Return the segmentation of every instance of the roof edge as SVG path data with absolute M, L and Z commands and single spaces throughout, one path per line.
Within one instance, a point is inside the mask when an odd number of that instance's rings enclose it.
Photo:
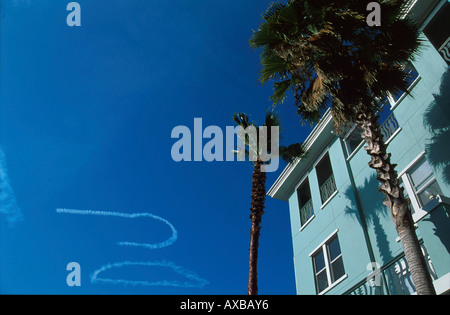
M 286 180 L 291 174 L 294 169 L 295 169 L 302 159 L 298 158 L 293 162 L 288 164 L 283 171 L 268 190 L 267 195 L 273 198 L 288 201 L 287 199 L 280 195 L 280 189 Z M 328 109 L 320 120 L 315 127 L 308 136 L 304 143 L 306 151 L 307 153 L 309 150 L 322 132 L 332 119 L 331 111 L 332 110 Z

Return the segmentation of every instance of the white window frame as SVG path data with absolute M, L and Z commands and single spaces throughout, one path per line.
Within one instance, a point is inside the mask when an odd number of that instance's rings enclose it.
M 319 252 L 323 253 L 328 286 L 323 290 L 321 292 L 317 292 L 318 295 L 322 295 L 329 291 L 349 276 L 345 273 L 340 278 L 332 282 L 331 268 L 328 250 L 327 247 L 334 238 L 338 238 L 337 235 L 338 229 L 337 229 L 332 233 L 318 246 L 309 254 L 313 264 L 313 271 L 314 281 L 316 284 L 316 277 L 314 265 L 314 258 Z M 342 247 L 341 252 L 335 259 L 342 258 Z M 343 271 L 345 272 L 345 267 Z M 316 288 L 317 291 L 317 285 Z
M 425 158 L 426 151 L 422 151 L 406 168 L 399 173 L 398 178 L 402 180 L 404 187 L 407 192 L 412 206 L 414 210 L 413 216 L 414 222 L 416 222 L 423 218 L 427 214 L 441 203 L 448 202 L 448 198 L 438 195 L 437 198 L 423 207 L 422 207 L 417 195 L 418 194 L 425 189 L 432 183 L 437 180 L 434 174 L 427 180 L 427 184 L 422 187 L 419 191 L 415 191 L 415 190 L 411 181 L 408 173 L 412 168 L 416 166 L 419 161 Z
M 322 203 L 320 210 L 324 209 L 327 204 L 338 194 L 338 187 L 336 181 L 336 177 L 334 176 L 334 172 L 333 167 L 331 163 L 331 158 L 329 152 L 330 147 L 328 147 L 315 162 L 313 168 L 314 168 L 316 172 L 316 176 L 318 181 L 317 167 L 319 163 L 323 160 L 326 154 L 328 154 L 328 156 L 330 163 L 332 173 L 331 173 L 333 177 L 335 181 L 335 191 L 324 201 Z M 322 195 L 320 189 L 322 186 L 321 187 L 319 183 L 318 189 L 319 187 L 319 195 L 322 202 Z
M 412 62 L 408 62 L 405 66 L 405 67 L 409 64 L 411 65 L 418 76 L 411 83 L 407 89 L 407 92 L 404 92 L 396 101 L 394 98 L 389 92 L 389 94 L 387 98 L 389 103 L 391 106 L 391 111 L 393 112 L 394 110 L 406 97 L 417 84 L 421 79 L 421 76 L 414 64 Z
M 313 203 L 311 190 L 311 186 L 309 182 L 308 175 L 309 177 L 309 172 L 307 175 L 302 178 L 301 182 L 296 187 L 295 191 L 297 195 L 297 203 L 299 206 L 300 226 L 300 230 L 298 231 L 302 231 L 315 217 L 314 203 Z M 300 201 L 298 195 L 298 189 L 308 180 L 308 185 L 310 192 L 311 196 L 310 199 L 311 205 L 312 203 L 313 212 L 312 216 L 307 219 L 307 221 L 302 224 L 301 218 L 301 214 Z
M 348 139 L 350 135 L 354 132 L 357 127 L 356 124 L 347 132 L 347 133 L 344 137 L 343 142 L 344 140 L 344 145 L 346 150 L 347 156 L 347 161 L 349 161 L 359 150 L 364 144 L 365 142 L 363 138 L 361 138 L 361 141 L 357 147 L 351 152 L 349 152 L 349 146 Z
M 421 79 L 421 75 L 419 73 L 417 77 L 414 81 L 413 81 L 407 89 L 407 92 L 403 93 L 397 100 L 394 100 L 393 96 L 389 95 L 388 98 L 388 100 L 391 106 L 391 111 L 393 111 L 406 97 L 417 84 Z
M 441 0 L 436 6 L 423 23 L 419 29 L 420 32 L 429 40 L 427 36 L 423 33 L 424 31 L 424 30 L 435 16 L 448 1 L 449 0 Z M 432 45 L 441 56 L 441 54 L 438 48 L 433 45 Z M 444 47 L 445 44 L 442 45 L 441 48 Z

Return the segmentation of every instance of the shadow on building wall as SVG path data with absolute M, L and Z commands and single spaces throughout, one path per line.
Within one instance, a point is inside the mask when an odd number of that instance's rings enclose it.
M 357 187 L 357 192 L 359 200 L 363 201 L 361 205 L 363 211 L 364 211 L 363 215 L 365 219 L 365 222 L 361 222 L 362 219 L 357 206 L 353 201 L 351 207 L 347 206 L 345 210 L 345 214 L 354 217 L 364 227 L 366 225 L 369 231 L 372 230 L 375 237 L 370 236 L 372 246 L 376 246 L 381 260 L 379 263 L 383 265 L 385 263 L 389 261 L 393 258 L 389 244 L 388 237 L 382 224 L 381 219 L 389 218 L 390 216 L 389 210 L 382 204 L 383 196 L 377 189 L 379 185 L 374 172 L 371 177 L 366 178 L 363 185 Z M 350 186 L 343 192 L 348 200 L 354 200 L 353 195 L 354 195 L 352 187 Z
M 424 125 L 431 134 L 431 138 L 427 139 L 426 150 L 426 156 L 429 163 L 433 166 L 436 173 L 442 173 L 437 178 L 442 178 L 443 184 L 450 185 L 450 70 L 448 70 L 442 75 L 439 94 L 433 94 L 434 100 L 430 103 L 425 112 L 423 121 Z M 441 241 L 447 251 L 446 255 L 450 254 L 450 225 L 449 221 L 450 209 L 450 205 L 443 205 L 444 209 L 437 209 L 429 213 L 431 214 L 423 220 L 434 223 L 434 233 Z M 446 197 L 450 197 L 448 192 L 443 191 Z
M 437 171 L 442 172 L 442 178 L 447 185 L 450 185 L 450 70 L 448 70 L 442 75 L 439 94 L 433 94 L 435 100 L 429 104 L 424 115 L 424 126 L 428 129 L 432 136 L 427 142 L 426 147 L 426 156 L 428 160 L 434 167 Z

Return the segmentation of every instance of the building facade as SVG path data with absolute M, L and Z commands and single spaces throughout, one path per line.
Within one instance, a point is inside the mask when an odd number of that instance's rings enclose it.
M 289 202 L 297 294 L 367 294 L 415 294 L 415 289 L 390 212 L 383 204 L 383 195 L 377 190 L 378 184 L 375 171 L 368 167 L 370 158 L 364 149 L 364 143 L 357 128 L 350 129 L 345 136 L 334 133 L 331 115 L 329 110 L 304 142 L 310 154 L 306 157 L 288 165 L 269 190 L 268 196 Z M 438 294 L 450 294 L 450 57 L 450 4 L 448 0 L 412 0 L 409 13 L 422 25 L 424 44 L 417 61 L 406 66 L 411 75 L 410 90 L 411 95 L 395 95 L 383 101 L 383 110 L 379 113 L 382 132 L 393 162 L 397 165 L 396 169 L 414 218 L 417 234 Z

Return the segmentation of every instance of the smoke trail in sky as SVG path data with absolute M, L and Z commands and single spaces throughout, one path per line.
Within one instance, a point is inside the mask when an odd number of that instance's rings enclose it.
M 200 288 L 209 283 L 207 280 L 203 279 L 192 272 L 171 262 L 164 261 L 144 262 L 135 262 L 126 261 L 107 264 L 102 266 L 91 275 L 91 283 L 101 283 L 114 284 L 131 285 L 154 286 L 168 286 L 184 288 L 190 287 L 195 288 Z M 168 268 L 185 277 L 187 281 L 170 280 L 148 281 L 117 279 L 99 278 L 98 275 L 103 272 L 115 268 L 125 267 L 123 266 L 156 266 Z M 164 218 L 148 213 L 134 213 L 112 212 L 104 211 L 84 210 L 66 209 L 58 208 L 55 212 L 60 213 L 91 216 L 111 216 L 129 219 L 142 218 L 151 218 L 162 222 L 169 226 L 172 232 L 172 236 L 168 239 L 162 242 L 152 244 L 123 241 L 117 243 L 118 245 L 125 246 L 142 247 L 148 249 L 158 249 L 170 246 L 177 240 L 177 231 L 171 223 Z
M 182 267 L 178 266 L 171 262 L 164 261 L 144 262 L 135 262 L 126 261 L 122 262 L 107 264 L 95 271 L 91 276 L 91 283 L 103 283 L 116 284 L 131 285 L 154 286 L 170 286 L 183 288 L 192 287 L 202 287 L 209 282 L 199 277 L 194 273 Z M 110 269 L 123 267 L 126 266 L 157 266 L 169 268 L 188 279 L 188 281 L 168 280 L 151 281 L 133 280 L 117 279 L 97 278 L 100 273 Z
M 170 227 L 172 234 L 170 238 L 162 242 L 158 243 L 149 244 L 145 243 L 139 243 L 123 241 L 117 243 L 119 244 L 117 245 L 126 246 L 143 247 L 149 249 L 157 249 L 167 247 L 174 243 L 177 239 L 178 235 L 177 231 L 171 223 L 165 219 L 150 213 L 133 213 L 111 212 L 103 211 L 85 210 L 63 209 L 59 208 L 55 210 L 59 213 L 73 214 L 82 215 L 107 216 L 112 216 L 126 218 L 130 219 L 141 218 L 150 218 L 161 221 Z
M 21 210 L 17 204 L 15 195 L 10 183 L 10 180 L 7 171 L 5 154 L 0 147 L 0 215 L 5 215 L 7 221 L 10 227 L 12 227 L 19 221 L 23 220 L 23 216 Z

